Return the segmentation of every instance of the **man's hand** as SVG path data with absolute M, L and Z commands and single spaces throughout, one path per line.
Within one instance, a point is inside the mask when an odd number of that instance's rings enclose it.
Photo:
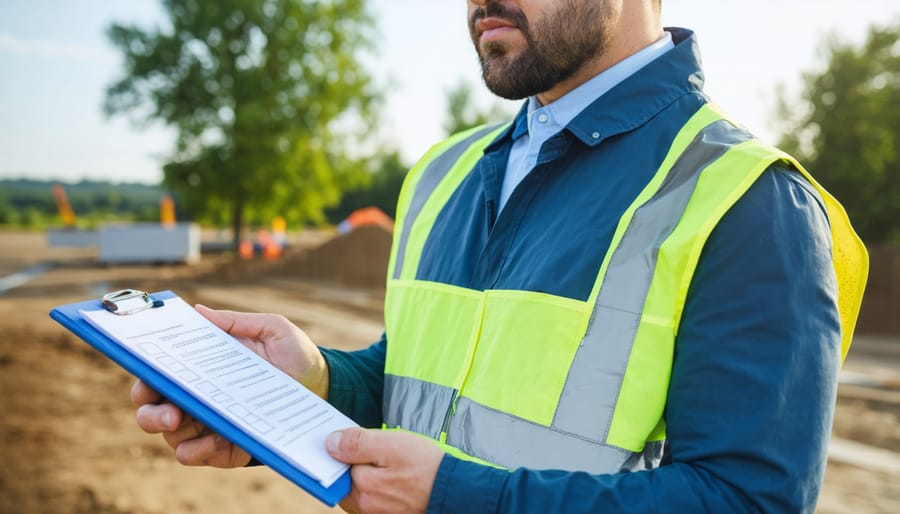
M 327 365 L 318 349 L 305 333 L 282 316 L 271 314 L 255 314 L 211 309 L 198 305 L 196 310 L 210 321 L 321 397 L 327 399 L 329 378 Z M 244 466 L 250 461 L 250 455 L 207 428 L 172 404 L 167 402 L 156 392 L 138 379 L 131 391 L 132 400 L 139 406 L 137 413 L 137 425 L 147 433 L 162 433 L 165 440 L 174 450 L 178 461 L 186 465 L 204 465 L 227 468 Z
M 336 459 L 352 465 L 351 476 L 353 485 L 350 493 L 339 505 L 348 512 L 358 514 L 425 513 L 436 474 L 444 454 L 442 450 L 424 437 L 406 433 L 353 428 L 332 433 L 326 441 L 326 447 L 330 455 Z
M 240 341 L 246 346 L 322 398 L 327 400 L 329 379 L 327 366 L 321 353 L 306 333 L 281 315 L 274 314 L 242 313 L 226 310 L 214 310 L 198 304 L 196 310 L 220 328 Z
M 161 433 L 169 446 L 175 449 L 176 458 L 181 464 L 198 466 L 203 465 L 224 468 L 243 467 L 250 461 L 250 455 L 217 434 L 210 431 L 202 424 L 170 403 L 162 401 L 162 396 L 138 379 L 132 388 L 131 393 L 132 400 L 140 406 L 137 411 L 137 424 L 147 433 Z

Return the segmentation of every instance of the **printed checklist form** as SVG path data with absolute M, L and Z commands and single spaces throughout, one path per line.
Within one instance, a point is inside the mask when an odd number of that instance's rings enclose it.
M 213 324 L 180 298 L 175 297 L 165 301 L 163 306 L 142 311 L 134 315 L 117 315 L 106 310 L 80 310 L 81 315 L 88 323 L 118 343 L 136 357 L 155 369 L 238 428 L 326 487 L 330 486 L 348 469 L 347 465 L 335 460 L 326 453 L 324 442 L 327 435 L 334 431 L 358 425 L 292 378 Z

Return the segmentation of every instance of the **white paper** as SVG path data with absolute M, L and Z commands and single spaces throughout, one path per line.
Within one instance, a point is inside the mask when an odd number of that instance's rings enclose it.
M 164 306 L 145 310 L 129 315 L 116 315 L 105 310 L 80 311 L 87 321 L 126 348 L 134 355 L 161 372 L 218 413 L 327 487 L 340 477 L 348 466 L 330 457 L 325 450 L 324 441 L 330 432 L 358 425 L 333 407 L 228 334 L 214 325 L 178 297 L 166 300 Z

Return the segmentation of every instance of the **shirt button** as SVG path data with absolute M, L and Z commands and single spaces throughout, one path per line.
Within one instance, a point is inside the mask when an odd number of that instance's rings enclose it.
M 545 114 L 540 114 L 538 117 L 538 121 L 542 123 L 544 123 L 548 121 L 548 116 Z
M 599 132 L 593 132 L 592 134 L 592 138 L 595 139 L 599 139 L 601 135 Z

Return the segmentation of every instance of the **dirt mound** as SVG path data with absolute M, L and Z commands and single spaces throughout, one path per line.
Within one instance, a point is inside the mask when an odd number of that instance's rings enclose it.
M 332 281 L 348 286 L 363 288 L 384 288 L 392 240 L 392 233 L 379 226 L 365 226 L 334 238 L 317 247 L 298 254 L 287 254 L 274 266 L 267 270 L 265 274 L 272 277 L 301 277 L 315 280 Z
M 900 316 L 896 316 L 900 309 L 900 245 L 869 244 L 867 247 L 870 259 L 870 267 L 869 276 L 856 330 L 861 334 L 889 334 L 900 335 Z
M 315 233 L 293 242 L 282 260 L 236 260 L 233 255 L 205 256 L 199 266 L 134 266 L 98 267 L 75 255 L 66 261 L 40 246 L 41 235 L 0 233 L 0 268 L 23 255 L 29 261 L 17 260 L 8 273 L 45 260 L 59 260 L 61 264 L 37 278 L 0 296 L 0 453 L 0 514 L 23 514 L 244 514 L 250 512 L 302 512 L 306 514 L 333 514 L 340 511 L 329 509 L 265 466 L 234 470 L 180 466 L 162 437 L 144 434 L 135 424 L 135 408 L 128 395 L 133 378 L 48 318 L 47 313 L 53 306 L 95 297 L 109 290 L 130 287 L 153 290 L 174 289 L 188 301 L 243 311 L 280 312 L 304 328 L 315 341 L 346 350 L 364 348 L 381 333 L 379 290 L 337 286 L 339 280 L 351 282 L 362 276 L 383 285 L 391 235 L 363 229 L 343 237 Z M 830 462 L 817 514 L 899 512 L 900 486 L 897 475 L 863 463 Z M 845 385 L 840 387 L 835 419 L 835 436 L 896 453 L 900 448 L 900 404 L 895 400 L 898 390 L 883 391 Z M 890 341 L 858 339 L 851 350 L 845 368 L 867 377 L 884 369 L 895 374 L 900 356 Z M 33 244 L 23 252 L 22 237 Z

